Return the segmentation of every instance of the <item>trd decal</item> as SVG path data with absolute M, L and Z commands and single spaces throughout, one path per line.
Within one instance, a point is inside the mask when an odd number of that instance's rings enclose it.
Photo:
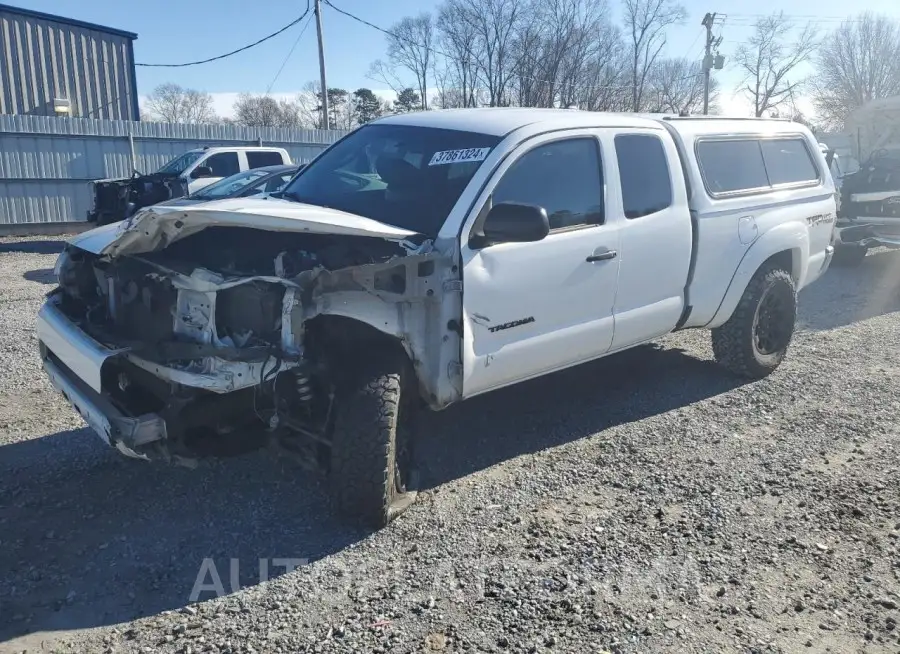
M 807 217 L 807 222 L 809 226 L 814 226 L 822 224 L 829 224 L 834 222 L 834 214 L 830 213 L 825 213 Z
M 535 322 L 534 316 L 525 318 L 498 325 L 489 327 L 489 331 L 493 333 L 496 332 L 509 329 L 531 323 Z

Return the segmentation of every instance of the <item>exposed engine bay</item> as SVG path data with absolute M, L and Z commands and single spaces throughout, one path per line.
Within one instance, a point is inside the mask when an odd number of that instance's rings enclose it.
M 57 263 L 59 288 L 50 295 L 57 309 L 95 341 L 119 353 L 102 367 L 102 395 L 129 416 L 159 415 L 166 427 L 126 444 L 133 456 L 189 461 L 199 452 L 238 452 L 274 442 L 307 464 L 326 465 L 335 388 L 347 363 L 370 347 L 387 347 L 385 337 L 403 346 L 415 367 L 436 368 L 425 356 L 426 333 L 437 333 L 441 302 L 435 291 L 450 268 L 426 240 L 391 240 L 360 235 L 267 231 L 247 227 L 210 225 L 169 244 L 166 230 L 150 251 L 120 255 L 97 253 L 69 245 Z M 119 226 L 120 242 L 142 237 L 148 242 L 150 231 L 137 222 Z M 434 379 L 435 369 L 418 371 Z M 136 217 L 147 221 L 147 210 Z M 165 229 L 180 229 L 179 221 Z
M 132 216 L 137 210 L 151 205 L 187 195 L 188 190 L 185 182 L 179 176 L 163 173 L 155 173 L 143 175 L 135 173 L 131 178 L 97 180 L 92 183 L 94 197 L 92 210 L 88 212 L 87 220 L 103 226 Z

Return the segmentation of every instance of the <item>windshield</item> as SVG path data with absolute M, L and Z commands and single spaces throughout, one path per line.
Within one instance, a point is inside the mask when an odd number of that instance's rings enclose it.
M 204 199 L 210 200 L 224 198 L 236 193 L 244 189 L 249 185 L 263 178 L 271 173 L 257 169 L 256 170 L 244 171 L 223 179 L 204 188 L 192 195 L 193 198 Z
M 156 172 L 178 175 L 183 172 L 202 155 L 202 152 L 187 152 L 172 160 L 167 163 Z
M 500 141 L 499 137 L 477 133 L 401 125 L 375 125 L 362 127 L 322 154 L 297 175 L 284 191 L 285 197 L 296 201 L 337 209 L 431 236 L 435 236 L 460 195 L 492 148 Z

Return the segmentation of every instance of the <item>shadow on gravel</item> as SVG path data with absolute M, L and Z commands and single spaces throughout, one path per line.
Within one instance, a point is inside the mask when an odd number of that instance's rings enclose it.
M 596 434 L 612 427 L 657 415 L 724 393 L 744 383 L 730 375 L 712 361 L 697 359 L 679 349 L 647 345 L 601 360 L 474 398 L 440 413 L 423 415 L 423 431 L 427 436 L 419 447 L 423 485 L 431 488 L 523 454 L 533 453 Z
M 112 625 L 187 606 L 199 577 L 201 601 L 213 598 L 217 574 L 225 593 L 259 584 L 261 576 L 271 579 L 285 573 L 284 564 L 275 559 L 316 560 L 341 550 L 365 537 L 367 532 L 342 524 L 331 514 L 320 480 L 262 452 L 227 460 L 203 462 L 196 471 L 126 459 L 106 448 L 88 429 L 80 429 L 0 447 L 0 652 L 4 642 L 32 634 L 44 634 Z M 260 558 L 268 569 L 260 573 Z
M 48 268 L 46 269 L 39 269 L 27 271 L 23 274 L 23 278 L 28 281 L 43 284 L 56 284 L 57 280 L 56 276 L 52 268 Z
M 233 560 L 242 586 L 259 584 L 259 559 L 268 559 L 271 577 L 283 572 L 272 558 L 320 559 L 358 542 L 368 534 L 340 522 L 331 512 L 321 480 L 261 452 L 236 459 L 203 463 L 197 471 L 127 460 L 103 448 L 91 431 L 81 429 L 0 447 L 0 643 L 25 634 L 65 631 L 115 624 L 187 606 L 205 558 L 212 559 L 226 592 L 231 592 L 230 571 Z M 443 412 L 424 415 L 422 453 L 424 486 L 428 489 L 523 454 L 535 452 L 589 436 L 611 427 L 655 415 L 729 391 L 740 383 L 711 362 L 697 359 L 676 349 L 648 346 L 474 399 Z M 214 580 L 208 573 L 200 581 L 211 585 Z
M 0 243 L 0 253 L 50 254 L 57 254 L 61 252 L 66 244 L 66 241 L 54 240 L 42 240 L 40 241 L 26 241 L 7 243 Z
M 798 329 L 820 331 L 842 327 L 874 317 L 900 311 L 900 252 L 888 250 L 871 251 L 858 267 L 831 266 L 826 274 L 801 292 L 799 301 Z

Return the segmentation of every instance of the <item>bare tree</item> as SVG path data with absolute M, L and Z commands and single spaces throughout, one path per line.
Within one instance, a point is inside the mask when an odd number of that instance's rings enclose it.
M 607 0 L 533 0 L 526 12 L 534 18 L 523 25 L 515 37 L 515 74 L 517 85 L 517 102 L 523 106 L 565 106 L 576 104 L 583 92 L 582 81 L 598 55 L 603 50 L 604 42 L 597 36 L 611 29 Z
M 233 106 L 235 116 L 234 120 L 236 124 L 254 127 L 303 127 L 307 125 L 304 119 L 303 108 L 298 100 L 277 99 L 267 95 L 254 95 L 246 93 L 241 93 Z
M 505 106 L 511 105 L 553 107 L 574 105 L 586 110 L 619 111 L 645 108 L 645 88 L 665 45 L 665 31 L 669 24 L 682 20 L 685 10 L 674 0 L 626 0 L 628 15 L 625 31 L 613 23 L 609 0 L 442 0 L 435 22 L 435 58 L 430 62 L 431 78 L 438 89 L 431 103 L 440 107 Z M 395 58 L 375 61 L 369 74 L 399 94 L 405 89 L 403 69 L 410 69 Z M 691 108 L 696 84 L 674 86 L 675 77 L 661 74 L 669 104 Z
M 474 54 L 478 36 L 474 25 L 468 18 L 465 5 L 458 2 L 447 2 L 440 7 L 437 22 L 438 40 L 447 59 L 437 75 L 437 80 L 440 90 L 441 106 L 445 108 L 458 107 L 476 107 L 477 81 L 477 69 Z
M 624 0 L 625 18 L 625 30 L 631 46 L 631 81 L 632 111 L 640 111 L 643 107 L 645 85 L 649 74 L 660 55 L 666 43 L 665 31 L 668 26 L 682 22 L 686 16 L 685 8 L 673 0 Z
M 604 0 L 574 0 L 569 30 L 570 34 L 563 49 L 563 54 L 557 76 L 559 80 L 558 93 L 560 106 L 578 105 L 584 91 L 584 80 L 587 73 L 592 67 L 599 57 L 606 57 L 608 52 L 602 35 L 612 33 L 613 45 L 618 44 L 618 34 L 612 25 L 608 3 Z
M 372 80 L 387 85 L 395 94 L 399 94 L 407 86 L 400 77 L 397 66 L 388 61 L 379 59 L 372 62 L 366 77 Z
M 491 106 L 504 106 L 511 103 L 510 95 L 513 72 L 516 66 L 515 38 L 527 13 L 527 7 L 516 0 L 446 0 L 445 7 L 469 25 L 474 38 L 469 53 L 480 84 L 484 86 L 487 97 L 487 103 Z
M 815 27 L 811 22 L 796 35 L 790 23 L 785 21 L 782 13 L 757 20 L 754 31 L 747 44 L 739 48 L 735 56 L 736 65 L 743 73 L 743 91 L 753 104 L 755 116 L 759 117 L 773 109 L 777 109 L 791 100 L 803 87 L 806 80 L 798 76 L 797 67 L 808 60 L 818 45 Z
M 296 96 L 294 102 L 298 111 L 302 125 L 315 128 L 321 126 L 321 88 L 319 80 L 305 82 L 302 91 Z
M 597 51 L 582 73 L 579 83 L 579 93 L 577 104 L 582 109 L 596 111 L 627 111 L 632 107 L 630 65 L 631 53 L 618 27 L 611 24 L 600 24 L 596 37 L 598 41 Z
M 433 75 L 434 58 L 432 54 L 434 46 L 434 28 L 431 15 L 427 13 L 422 13 L 415 17 L 406 17 L 402 19 L 391 28 L 388 38 L 388 48 L 387 55 L 389 60 L 393 65 L 408 69 L 415 77 L 422 104 L 422 109 L 427 109 L 427 91 L 429 77 Z
M 652 111 L 668 113 L 697 113 L 702 111 L 704 95 L 704 79 L 701 62 L 683 58 L 659 59 L 648 76 L 648 102 Z M 719 84 L 713 77 L 710 81 L 710 105 L 712 114 L 716 112 L 719 96 Z
M 813 95 L 819 121 L 830 129 L 841 129 L 848 114 L 853 110 L 875 99 L 900 95 L 900 22 L 867 12 L 843 24 L 825 38 L 818 51 Z
M 146 100 L 145 105 L 147 116 L 150 120 L 172 123 L 211 123 L 217 120 L 213 105 L 212 96 L 208 93 L 193 89 L 185 88 L 175 83 L 165 83 L 156 87 Z

